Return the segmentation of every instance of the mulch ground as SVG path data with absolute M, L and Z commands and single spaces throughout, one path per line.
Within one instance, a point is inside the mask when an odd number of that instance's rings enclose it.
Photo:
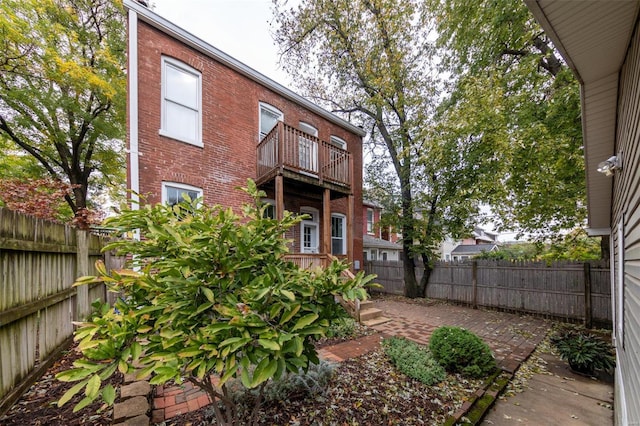
M 59 372 L 73 368 L 73 362 L 80 357 L 74 346 L 70 350 L 63 352 L 63 357 L 52 365 L 38 382 L 32 385 L 25 393 L 0 420 L 0 425 L 7 426 L 24 426 L 28 425 L 39 426 L 71 426 L 82 425 L 99 426 L 112 424 L 113 412 L 112 408 L 100 402 L 95 402 L 87 407 L 74 413 L 73 408 L 85 395 L 81 392 L 76 395 L 66 404 L 62 407 L 57 406 L 56 401 L 69 389 L 73 386 L 76 382 L 62 382 L 55 379 L 55 375 Z M 122 382 L 122 377 L 121 373 L 116 373 L 106 382 L 111 384 L 117 389 Z

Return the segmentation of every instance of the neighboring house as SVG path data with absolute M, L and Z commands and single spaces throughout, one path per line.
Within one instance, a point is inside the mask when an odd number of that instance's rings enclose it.
M 400 253 L 403 247 L 397 241 L 396 234 L 392 233 L 387 229 L 383 229 L 380 225 L 382 210 L 382 206 L 372 201 L 364 200 L 362 209 L 363 215 L 363 252 L 364 260 L 381 260 L 396 261 L 400 260 Z
M 489 232 L 477 226 L 468 237 L 458 241 L 455 241 L 449 237 L 445 239 L 441 245 L 441 260 L 448 261 L 455 261 L 464 260 L 478 255 L 485 251 L 493 251 L 498 249 L 497 240 L 498 234 Z
M 242 204 L 251 200 L 239 189 L 251 177 L 267 195 L 264 201 L 272 205 L 267 214 L 281 218 L 284 210 L 309 216 L 287 234 L 293 259 L 304 265 L 324 263 L 330 254 L 348 259 L 359 270 L 362 260 L 362 138 L 364 131 L 319 107 L 158 15 L 138 2 L 124 0 L 128 14 L 129 97 L 128 102 L 128 183 L 132 190 L 145 196 L 148 202 L 177 203 L 185 193 L 192 198 L 201 196 L 207 205 L 219 204 L 239 210 Z
M 456 247 L 452 251 L 450 255 L 450 260 L 454 261 L 458 261 L 465 260 L 472 258 L 486 252 L 494 251 L 498 249 L 498 245 L 494 243 L 492 244 L 461 244 Z
M 558 49 L 581 83 L 582 121 L 587 182 L 588 220 L 591 235 L 609 235 L 611 246 L 611 274 L 614 321 L 613 333 L 617 358 L 615 381 L 615 423 L 621 425 L 640 425 L 640 61 L 639 0 L 572 2 L 541 0 L 525 0 L 528 6 Z

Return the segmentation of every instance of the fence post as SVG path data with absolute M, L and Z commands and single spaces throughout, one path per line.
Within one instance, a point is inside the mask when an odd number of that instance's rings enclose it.
M 86 231 L 80 230 L 76 230 L 76 240 L 77 244 L 76 249 L 76 277 L 85 276 L 89 274 L 89 244 Z M 76 286 L 76 320 L 83 320 L 90 313 L 89 297 L 88 293 L 89 289 L 88 285 Z
M 585 327 L 589 329 L 592 328 L 592 324 L 591 289 L 591 266 L 589 262 L 584 262 L 584 280 L 585 316 Z
M 477 309 L 477 275 L 478 263 L 475 259 L 472 263 L 472 283 L 473 299 L 472 303 L 474 309 Z

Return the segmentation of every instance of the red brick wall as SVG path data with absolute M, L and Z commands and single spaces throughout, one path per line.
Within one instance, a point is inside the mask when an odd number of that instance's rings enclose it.
M 355 228 L 354 251 L 355 259 L 362 261 L 362 138 L 340 127 L 201 53 L 171 38 L 145 23 L 138 21 L 138 71 L 140 193 L 151 203 L 160 202 L 162 181 L 171 181 L 201 187 L 206 204 L 223 204 L 237 209 L 248 200 L 245 194 L 235 189 L 246 184 L 247 178 L 256 178 L 256 147 L 259 136 L 259 102 L 265 102 L 283 111 L 285 123 L 297 127 L 300 120 L 319 128 L 319 138 L 328 141 L 331 135 L 336 135 L 347 142 L 347 149 L 352 153 L 354 166 Z M 183 62 L 202 73 L 202 139 L 204 146 L 199 147 L 159 135 L 161 98 L 161 59 L 163 55 Z M 332 201 L 332 211 L 347 214 L 347 202 L 346 198 Z M 310 204 L 288 199 L 285 186 L 286 207 L 293 209 Z M 310 205 L 317 208 L 322 212 L 321 205 Z

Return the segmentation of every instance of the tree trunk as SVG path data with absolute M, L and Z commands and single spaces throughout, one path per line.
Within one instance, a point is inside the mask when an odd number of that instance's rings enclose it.
M 433 271 L 429 257 L 425 254 L 422 254 L 423 266 L 423 275 L 420 282 L 420 292 L 423 298 L 427 298 L 427 288 L 431 272 Z

